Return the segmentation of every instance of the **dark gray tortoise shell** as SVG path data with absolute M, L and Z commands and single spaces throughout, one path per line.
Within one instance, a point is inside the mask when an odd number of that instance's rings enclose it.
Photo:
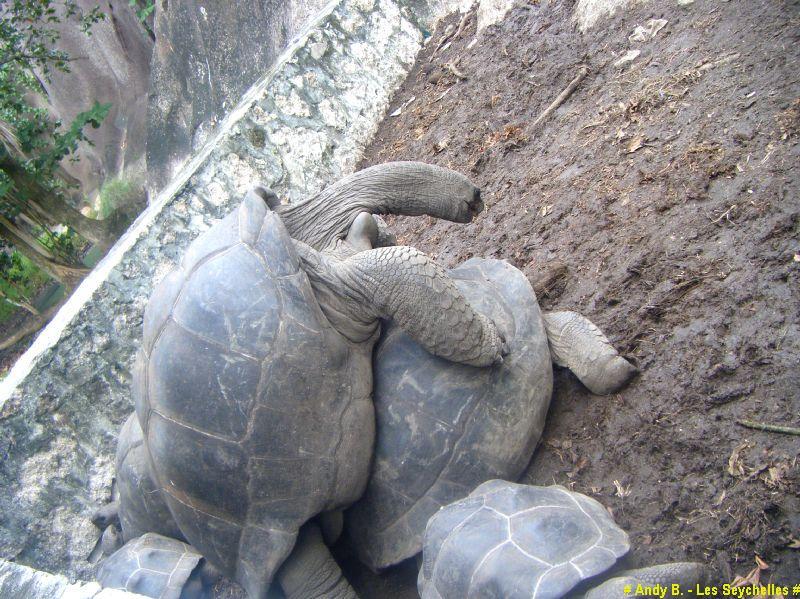
M 549 599 L 562 597 L 580 582 L 605 571 L 629 550 L 628 535 L 616 524 L 602 505 L 593 499 L 558 486 L 536 487 L 495 480 L 483 484 L 466 498 L 443 508 L 427 524 L 418 588 L 423 599 L 477 598 L 530 599 Z

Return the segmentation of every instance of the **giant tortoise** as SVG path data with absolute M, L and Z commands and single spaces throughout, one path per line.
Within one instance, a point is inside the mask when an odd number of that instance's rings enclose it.
M 426 213 L 466 222 L 481 208 L 479 191 L 464 176 L 438 167 L 405 162 L 364 170 L 303 203 L 282 207 L 265 187 L 249 192 L 239 208 L 191 243 L 179 267 L 158 284 L 145 311 L 143 343 L 134 368 L 134 399 L 152 475 L 184 537 L 226 575 L 240 583 L 252 598 L 265 596 L 276 572 L 294 549 L 290 563 L 313 563 L 332 568 L 332 560 L 317 559 L 326 549 L 309 519 L 346 507 L 364 492 L 373 448 L 372 351 L 381 318 L 391 319 L 428 350 L 454 361 L 483 367 L 498 363 L 508 350 L 494 323 L 472 307 L 445 272 L 420 251 L 400 246 L 371 249 L 379 235 L 371 212 Z M 287 596 L 351 593 L 340 574 L 324 572 L 311 580 L 303 568 L 288 567 L 279 579 Z
M 670 590 L 674 584 L 691 593 L 697 584 L 705 583 L 707 574 L 703 564 L 684 562 L 667 564 L 617 573 L 616 577 L 605 581 L 599 577 L 629 550 L 628 536 L 613 520 L 603 506 L 593 499 L 560 486 L 539 487 L 494 480 L 482 484 L 467 497 L 443 508 L 430 519 L 425 532 L 422 567 L 419 573 L 418 588 L 422 599 L 557 599 L 569 593 L 584 581 L 591 580 L 586 599 L 625 599 L 639 583 L 651 589 L 657 586 Z
M 450 362 L 430 354 L 398 327 L 389 324 L 376 348 L 374 364 L 376 424 L 375 458 L 365 495 L 347 511 L 346 525 L 361 560 L 375 570 L 391 566 L 420 552 L 426 522 L 440 507 L 468 495 L 475 487 L 490 479 L 516 480 L 526 468 L 542 433 L 552 393 L 552 362 L 569 367 L 592 392 L 604 394 L 618 390 L 636 370 L 616 352 L 601 331 L 585 318 L 574 312 L 541 313 L 534 291 L 524 274 L 503 260 L 473 258 L 448 273 L 469 302 L 494 321 L 508 342 L 510 352 L 502 364 L 489 370 Z

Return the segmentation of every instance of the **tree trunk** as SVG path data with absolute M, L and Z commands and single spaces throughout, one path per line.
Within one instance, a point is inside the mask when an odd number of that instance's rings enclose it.
M 0 298 L 5 301 L 12 305 L 23 309 L 27 311 L 31 314 L 35 316 L 39 316 L 41 315 L 40 311 L 35 308 L 32 304 L 23 300 L 15 300 L 11 298 L 0 289 Z
M 39 217 L 53 223 L 63 224 L 72 228 L 82 237 L 90 241 L 104 253 L 112 246 L 121 233 L 116 231 L 111 220 L 104 220 L 90 219 L 68 204 L 65 200 L 45 191 L 31 198 L 27 201 Z
M 65 198 L 47 189 L 7 157 L 1 157 L 0 166 L 12 180 L 15 188 L 6 199 L 26 212 L 33 212 L 34 220 L 42 220 L 53 225 L 61 224 L 68 225 L 84 238 L 91 242 L 104 252 L 114 243 L 121 233 L 111 220 L 102 220 L 90 219 L 67 203 Z
M 31 236 L 17 227 L 10 221 L 4 217 L 0 216 L 0 235 L 13 244 L 18 251 L 24 255 L 53 278 L 61 282 L 70 290 L 74 288 L 87 273 L 89 269 L 70 266 L 62 263 Z
M 0 341 L 0 350 L 6 349 L 12 346 L 24 338 L 39 331 L 42 327 L 46 325 L 62 304 L 58 304 L 45 311 L 45 312 L 26 323 L 23 326 L 8 337 Z

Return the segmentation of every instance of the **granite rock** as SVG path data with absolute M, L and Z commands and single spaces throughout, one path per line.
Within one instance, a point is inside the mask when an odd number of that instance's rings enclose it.
M 156 39 L 149 86 L 147 158 L 149 184 L 152 192 L 166 185 L 178 167 L 199 147 L 245 91 L 259 79 L 308 20 L 324 6 L 326 0 L 260 0 L 252 2 L 208 2 L 204 0 L 164 0 L 155 3 L 155 26 Z

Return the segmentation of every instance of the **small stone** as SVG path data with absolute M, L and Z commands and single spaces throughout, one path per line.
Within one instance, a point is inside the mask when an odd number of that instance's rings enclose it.
M 741 144 L 745 142 L 753 139 L 755 135 L 755 131 L 753 127 L 748 125 L 744 123 L 739 123 L 734 127 L 733 134 L 733 140 L 736 142 Z
M 616 61 L 614 63 L 614 67 L 619 68 L 633 61 L 641 54 L 641 50 L 635 49 L 637 50 L 630 50 L 621 57 Z
M 327 50 L 327 44 L 324 40 L 310 45 L 310 51 L 311 57 L 315 60 L 320 60 L 325 54 Z

